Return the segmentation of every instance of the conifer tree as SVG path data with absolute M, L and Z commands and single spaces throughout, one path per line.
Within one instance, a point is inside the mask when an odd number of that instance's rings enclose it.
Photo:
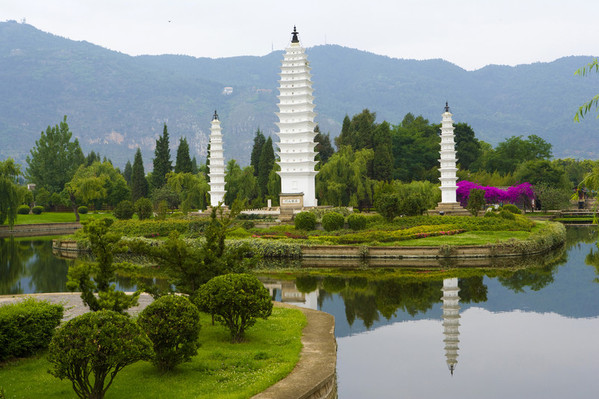
M 128 160 L 125 166 L 125 168 L 123 172 L 123 176 L 125 179 L 128 185 L 131 186 L 132 166 L 130 161 Z
M 197 174 L 199 173 L 199 169 L 197 161 L 195 156 L 194 156 L 191 163 L 192 165 L 192 169 L 191 173 L 193 174 Z
M 164 124 L 163 135 L 156 140 L 155 157 L 153 161 L 152 182 L 154 189 L 160 188 L 164 186 L 166 182 L 166 174 L 172 171 L 172 165 L 170 157 L 169 136 L 166 123 Z
M 139 198 L 148 197 L 148 183 L 145 175 L 141 151 L 140 152 L 140 148 L 137 148 L 132 168 L 131 179 L 131 192 L 132 202 L 136 202 Z
M 320 162 L 320 167 L 328 161 L 328 160 L 335 152 L 330 140 L 330 135 L 328 132 L 326 135 L 321 133 L 318 124 L 314 130 L 316 134 L 314 141 L 317 143 L 315 149 L 317 154 L 315 159 Z
M 275 163 L 275 158 L 272 139 L 269 135 L 262 148 L 259 165 L 258 166 L 258 182 L 259 190 L 262 195 L 267 195 L 267 187 L 270 173 Z
M 252 149 L 250 165 L 254 168 L 254 175 L 258 177 L 259 171 L 260 161 L 262 150 L 266 141 L 265 137 L 262 132 L 258 129 L 255 135 L 253 149 Z
M 185 137 L 180 138 L 179 146 L 177 150 L 175 169 L 175 173 L 192 173 L 193 167 L 189 152 L 189 146 Z

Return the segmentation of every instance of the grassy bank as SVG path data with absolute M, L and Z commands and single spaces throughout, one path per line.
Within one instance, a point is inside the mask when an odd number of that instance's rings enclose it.
M 22 215 L 18 214 L 15 224 L 32 224 L 55 223 L 75 223 L 75 216 L 73 212 L 44 212 L 39 215 L 32 214 Z M 80 221 L 82 221 L 106 217 L 114 217 L 110 214 L 103 213 L 90 213 L 86 214 L 80 214 Z
M 139 362 L 124 369 L 118 374 L 106 397 L 116 398 L 139 399 L 154 398 L 158 399 L 215 398 L 248 398 L 272 385 L 289 374 L 299 359 L 301 347 L 301 332 L 307 320 L 300 310 L 274 307 L 272 316 L 267 320 L 259 319 L 253 327 L 247 331 L 247 342 L 231 345 L 228 331 L 220 325 L 211 326 L 210 315 L 202 314 L 201 346 L 198 355 L 189 363 L 182 364 L 173 372 L 161 374 L 149 362 Z M 61 381 L 47 373 L 49 364 L 44 355 L 34 358 L 25 359 L 0 366 L 0 386 L 4 388 L 7 398 L 47 398 L 73 398 L 75 395 L 68 380 Z

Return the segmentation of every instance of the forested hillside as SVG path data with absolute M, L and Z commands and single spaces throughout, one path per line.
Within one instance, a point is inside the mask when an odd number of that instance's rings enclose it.
M 77 42 L 42 32 L 30 25 L 2 21 L 0 28 L 0 159 L 14 157 L 21 165 L 41 133 L 49 125 L 58 124 L 66 114 L 69 125 L 85 153 L 93 150 L 109 157 L 120 167 L 133 158 L 136 146 L 141 148 L 147 167 L 151 164 L 155 142 L 166 122 L 174 144 L 182 135 L 188 138 L 192 156 L 205 156 L 212 113 L 217 109 L 222 123 L 226 157 L 248 165 L 254 134 L 259 127 L 267 136 L 274 133 L 278 74 L 282 53 L 278 51 L 262 57 L 240 57 L 213 59 L 173 55 L 132 57 L 85 42 Z M 394 125 L 399 124 L 408 112 L 423 116 L 433 122 L 440 121 L 445 101 L 449 101 L 456 122 L 467 122 L 479 138 L 494 145 L 509 136 L 535 134 L 552 143 L 555 157 L 597 158 L 599 145 L 599 123 L 591 116 L 578 125 L 571 121 L 578 106 L 598 92 L 597 75 L 584 78 L 574 76 L 574 71 L 588 62 L 591 57 L 566 57 L 553 62 L 516 66 L 489 66 L 476 71 L 466 71 L 443 60 L 420 61 L 395 59 L 333 45 L 313 47 L 307 50 L 313 73 L 317 119 L 322 131 L 338 136 L 344 116 L 358 114 L 365 108 L 376 113 L 378 122 L 385 120 Z M 223 87 L 234 87 L 231 95 L 223 95 Z

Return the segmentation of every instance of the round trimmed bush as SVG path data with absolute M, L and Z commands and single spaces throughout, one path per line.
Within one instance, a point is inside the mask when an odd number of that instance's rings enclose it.
M 299 213 L 295 215 L 294 220 L 294 224 L 296 229 L 305 230 L 307 231 L 315 229 L 317 217 L 314 213 L 304 211 Z
M 256 276 L 249 274 L 227 274 L 213 278 L 200 288 L 196 297 L 196 303 L 199 308 L 213 315 L 216 320 L 228 328 L 233 342 L 238 342 L 242 341 L 246 330 L 255 324 L 257 317 L 266 319 L 271 315 L 273 306 L 269 292 Z
M 510 211 L 503 209 L 499 212 L 499 216 L 505 219 L 511 220 L 515 220 L 516 218 L 515 214 Z
M 34 206 L 31 211 L 32 211 L 32 213 L 36 215 L 40 215 L 44 210 L 43 206 Z
M 521 214 L 521 212 L 519 208 L 515 205 L 511 204 L 507 204 L 503 205 L 502 209 L 512 213 L 515 214 Z
M 153 343 L 154 355 L 152 362 L 157 366 L 160 371 L 170 371 L 178 364 L 191 361 L 191 357 L 197 355 L 199 334 L 201 327 L 199 318 L 200 314 L 198 309 L 187 297 L 176 295 L 167 295 L 159 298 L 145 308 L 140 315 L 137 321 Z
M 78 207 L 78 213 L 81 214 L 87 214 L 88 212 L 88 207 L 86 206 L 82 206 Z
M 126 220 L 131 219 L 134 213 L 134 210 L 132 202 L 128 200 L 124 200 L 120 202 L 119 202 L 113 212 L 115 217 L 120 220 Z
M 348 216 L 347 220 L 349 228 L 353 230 L 362 230 L 366 228 L 367 223 L 367 219 L 365 215 L 357 214 L 356 215 L 355 213 Z
M 24 205 L 19 205 L 19 207 L 17 209 L 17 213 L 21 215 L 24 215 L 29 214 L 30 211 L 30 207 L 28 205 L 22 204 Z
M 54 334 L 48 350 L 48 361 L 52 364 L 49 373 L 60 379 L 69 378 L 78 397 L 84 397 L 102 399 L 119 371 L 123 368 L 140 360 L 148 360 L 152 358 L 151 342 L 141 328 L 127 316 L 108 310 L 103 310 L 95 312 L 88 312 L 69 321 Z
M 333 231 L 338 230 L 343 228 L 345 222 L 344 218 L 341 214 L 334 212 L 330 212 L 323 215 L 322 220 L 322 225 L 325 231 Z
M 135 212 L 137 213 L 139 220 L 143 220 L 152 217 L 153 213 L 153 208 L 152 201 L 147 198 L 143 197 L 138 199 L 135 203 Z

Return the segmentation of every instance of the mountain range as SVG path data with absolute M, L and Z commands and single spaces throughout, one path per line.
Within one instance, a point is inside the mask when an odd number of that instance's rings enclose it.
M 75 41 L 43 32 L 28 24 L 7 21 L 0 24 L 0 159 L 11 157 L 23 165 L 30 150 L 46 126 L 58 124 L 66 114 L 70 128 L 86 154 L 93 150 L 113 160 L 120 167 L 133 158 L 136 147 L 141 148 L 145 164 L 151 169 L 155 141 L 167 123 L 173 160 L 180 137 L 187 137 L 192 155 L 201 160 L 206 154 L 210 124 L 214 110 L 218 111 L 223 129 L 225 156 L 247 166 L 256 129 L 260 129 L 267 135 L 275 135 L 278 80 L 283 51 L 276 51 L 264 56 L 247 56 L 213 59 L 179 55 L 131 56 L 103 48 L 85 41 Z M 311 67 L 317 117 L 321 130 L 337 137 L 344 116 L 357 114 L 366 108 L 376 113 L 378 122 L 385 120 L 392 124 L 399 124 L 408 112 L 422 116 L 434 123 L 439 123 L 447 100 L 455 122 L 465 122 L 471 125 L 478 138 L 495 145 L 507 137 L 536 134 L 552 144 L 554 156 L 595 159 L 599 156 L 599 121 L 590 115 L 580 123 L 573 123 L 573 117 L 579 106 L 598 92 L 597 76 L 575 77 L 574 72 L 592 60 L 592 56 L 568 56 L 551 62 L 512 66 L 491 65 L 474 71 L 467 71 L 442 59 L 422 60 L 397 59 L 335 45 L 323 45 L 306 49 Z

